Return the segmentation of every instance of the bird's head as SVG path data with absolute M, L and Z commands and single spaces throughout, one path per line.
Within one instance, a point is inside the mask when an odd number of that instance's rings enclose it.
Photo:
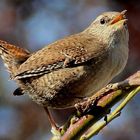
M 128 40 L 128 35 L 127 20 L 125 15 L 126 11 L 125 9 L 124 11 L 120 12 L 107 12 L 103 13 L 96 18 L 92 23 L 85 31 L 94 36 L 98 37 L 102 42 L 103 39 L 104 43 L 106 41 L 112 41 L 109 39 L 118 39 L 118 41 L 120 37 L 126 39 L 127 42 Z

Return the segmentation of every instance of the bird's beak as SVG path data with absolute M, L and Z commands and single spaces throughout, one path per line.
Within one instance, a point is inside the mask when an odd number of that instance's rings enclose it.
M 125 14 L 127 11 L 128 10 L 123 10 L 120 14 L 113 18 L 112 22 L 111 20 L 111 25 L 116 23 L 122 20 L 126 20 L 125 21 L 127 20 L 125 16 Z

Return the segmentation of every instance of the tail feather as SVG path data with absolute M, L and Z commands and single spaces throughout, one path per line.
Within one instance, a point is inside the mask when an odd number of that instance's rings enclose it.
M 15 75 L 16 72 L 18 67 L 29 58 L 30 54 L 27 50 L 23 49 L 13 45 L 6 43 L 8 42 L 2 41 L 0 39 L 0 53 L 2 60 L 3 58 L 4 63 L 11 75 L 11 76 Z

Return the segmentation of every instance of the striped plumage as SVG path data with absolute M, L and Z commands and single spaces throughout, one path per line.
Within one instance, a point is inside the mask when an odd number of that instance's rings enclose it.
M 28 57 L 29 59 L 30 53 L 26 50 L 21 48 L 7 43 L 7 42 L 0 40 L 0 54 L 3 60 L 6 67 L 11 75 L 11 76 L 15 76 L 18 68 L 25 60 L 27 60 Z

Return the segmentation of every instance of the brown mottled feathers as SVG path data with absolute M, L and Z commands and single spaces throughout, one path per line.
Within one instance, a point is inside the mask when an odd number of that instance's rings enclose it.
M 21 64 L 29 58 L 30 54 L 27 50 L 23 49 L 13 45 L 6 43 L 8 42 L 2 41 L 0 39 L 0 54 L 4 62 L 4 63 L 11 75 L 13 77 L 14 74 L 15 76 L 16 71 L 20 64 Z
M 18 70 L 18 72 L 15 78 L 16 79 L 20 79 L 35 76 L 41 75 L 59 69 L 67 67 L 72 67 L 83 64 L 83 63 L 89 61 L 90 59 L 97 58 L 101 58 L 98 56 L 104 56 L 102 55 L 101 54 L 106 51 L 103 51 L 106 49 L 102 43 L 101 41 L 101 44 L 95 42 L 97 42 L 97 39 L 93 38 L 93 36 L 88 36 L 81 33 L 79 34 L 73 35 L 69 37 L 57 41 L 51 44 L 46 47 L 35 53 L 30 57 L 22 64 L 20 66 Z M 85 45 L 85 41 L 86 43 L 86 48 Z M 99 45 L 97 47 L 96 43 L 97 44 Z
M 26 50 L 21 48 L 7 43 L 7 42 L 0 40 L 0 50 L 2 50 L 0 53 L 1 55 L 2 52 L 12 55 L 12 57 L 14 57 L 17 61 L 21 61 L 26 60 L 29 56 L 29 52 Z

